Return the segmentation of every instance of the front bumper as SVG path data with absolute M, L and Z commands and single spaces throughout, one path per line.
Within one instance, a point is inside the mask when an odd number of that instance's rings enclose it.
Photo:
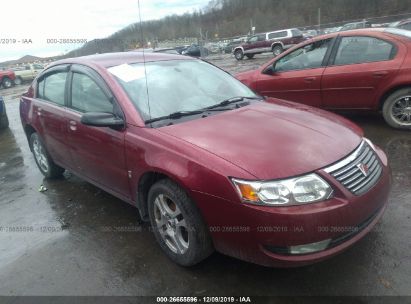
M 381 217 L 385 210 L 391 185 L 391 178 L 385 154 L 377 147 L 377 153 L 380 158 L 383 168 L 380 179 L 372 189 L 360 196 L 355 196 L 324 171 L 316 172 L 332 183 L 335 193 L 335 197 L 327 201 L 299 206 L 279 207 L 254 206 L 213 197 L 203 193 L 193 192 L 193 197 L 199 206 L 208 225 L 216 250 L 224 254 L 261 265 L 275 267 L 291 267 L 307 265 L 320 261 L 340 253 L 365 236 L 376 224 Z M 327 247 L 323 250 L 307 254 L 290 254 L 289 247 L 321 242 L 325 240 L 331 240 Z

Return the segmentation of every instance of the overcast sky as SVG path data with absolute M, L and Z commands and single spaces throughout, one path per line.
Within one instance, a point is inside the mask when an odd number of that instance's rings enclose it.
M 29 0 L 8 1 L 1 11 L 0 50 L 0 62 L 19 58 L 25 55 L 32 55 L 42 57 L 58 55 L 80 46 L 71 44 L 67 45 L 53 44 L 47 44 L 47 39 L 88 39 L 103 38 L 132 23 L 139 21 L 138 6 L 138 0 L 116 0 L 112 1 L 96 0 L 41 0 L 37 1 Z M 209 0 L 140 0 L 141 14 L 143 20 L 158 19 L 170 14 L 183 14 L 205 6 Z M 2 39 L 15 39 L 20 42 L 14 44 L 8 43 Z M 27 42 L 33 43 L 23 43 L 23 39 Z

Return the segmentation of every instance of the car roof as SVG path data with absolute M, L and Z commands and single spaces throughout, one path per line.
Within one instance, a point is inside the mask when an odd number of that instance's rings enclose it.
M 63 64 L 83 64 L 88 65 L 92 64 L 106 68 L 115 66 L 123 64 L 140 63 L 147 62 L 164 61 L 173 60 L 194 60 L 190 57 L 179 55 L 163 53 L 151 53 L 136 51 L 132 51 L 130 52 L 107 53 L 65 59 L 54 62 L 49 66 L 53 66 Z
M 320 40 L 324 39 L 331 38 L 341 35 L 343 36 L 352 34 L 353 35 L 359 35 L 357 36 L 366 35 L 364 36 L 374 33 L 380 33 L 393 34 L 391 33 L 386 31 L 386 28 L 365 28 L 361 29 L 357 29 L 341 31 L 317 36 L 312 40 Z

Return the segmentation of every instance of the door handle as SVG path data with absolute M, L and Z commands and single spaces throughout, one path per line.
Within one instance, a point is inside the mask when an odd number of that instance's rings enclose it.
M 381 78 L 386 76 L 387 74 L 388 76 L 388 71 L 377 71 L 379 72 L 374 72 L 373 75 L 375 78 Z
M 316 79 L 316 77 L 307 77 L 303 79 L 305 80 L 304 81 L 308 83 L 314 82 Z
M 70 130 L 75 131 L 77 130 L 77 122 L 75 121 L 70 121 L 69 124 L 70 126 Z

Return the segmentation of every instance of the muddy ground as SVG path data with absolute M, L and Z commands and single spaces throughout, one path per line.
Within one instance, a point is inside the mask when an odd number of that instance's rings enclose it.
M 71 174 L 67 172 L 63 180 L 45 181 L 35 164 L 22 129 L 18 112 L 19 96 L 24 90 L 23 86 L 0 91 L 5 98 L 10 121 L 10 129 L 0 132 L 0 295 L 234 295 L 411 295 L 411 132 L 390 129 L 380 116 L 347 116 L 365 129 L 366 135 L 387 152 L 391 163 L 394 183 L 388 208 L 381 221 L 371 233 L 352 248 L 340 255 L 322 263 L 298 269 L 270 269 L 247 263 L 216 253 L 198 266 L 191 268 L 182 268 L 173 263 L 163 254 L 145 225 L 141 226 L 138 221 L 137 210 Z M 257 56 L 257 59 L 238 62 L 228 57 L 213 59 L 215 64 L 233 73 L 253 68 L 268 60 L 269 56 Z M 38 190 L 41 184 L 49 190 L 41 194 Z

